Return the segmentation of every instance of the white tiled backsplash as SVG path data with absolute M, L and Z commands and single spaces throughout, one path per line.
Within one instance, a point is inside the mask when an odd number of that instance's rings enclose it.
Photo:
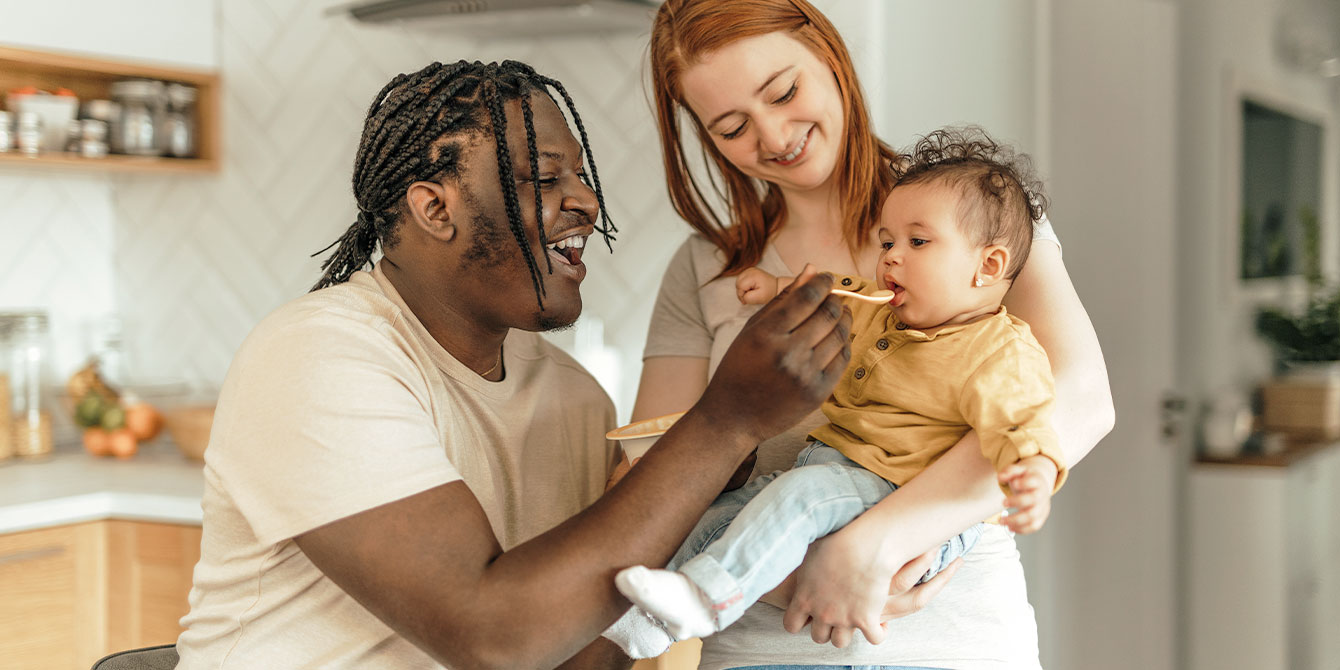
M 72 351 L 87 335 L 71 335 L 70 324 L 113 304 L 125 320 L 128 359 L 137 376 L 219 384 L 238 345 L 258 320 L 280 304 L 305 292 L 318 276 L 318 260 L 308 256 L 338 237 L 355 215 L 349 181 L 356 144 L 370 99 L 395 73 L 415 70 L 432 61 L 521 59 L 565 83 L 575 99 L 590 136 L 610 212 L 620 229 L 613 256 L 600 244 L 590 244 L 585 258 L 591 269 L 584 287 L 588 328 L 553 335 L 557 342 L 594 362 L 625 419 L 630 409 L 652 302 L 666 261 L 688 231 L 667 204 L 658 144 L 643 84 L 646 34 L 478 41 L 402 27 L 369 27 L 322 14 L 331 1 L 228 0 L 220 3 L 219 35 L 223 101 L 223 167 L 217 175 L 127 176 L 83 178 L 57 173 L 0 179 L 0 224 L 14 243 L 1 253 L 14 269 L 0 280 L 0 301 L 33 296 L 57 315 L 58 335 Z M 604 352 L 590 339 L 603 330 Z
M 114 218 L 111 191 L 104 175 L 73 176 L 57 172 L 39 172 L 32 174 L 0 173 L 0 233 L 5 241 L 0 250 L 0 311 L 41 309 L 49 313 L 52 350 L 51 372 L 58 373 L 77 367 L 88 352 L 92 330 L 101 318 L 115 311 Z

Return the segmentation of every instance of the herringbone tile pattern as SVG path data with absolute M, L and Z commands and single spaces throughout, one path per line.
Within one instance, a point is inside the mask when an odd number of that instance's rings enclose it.
M 224 164 L 218 176 L 120 177 L 115 180 L 115 254 L 112 258 L 117 300 L 126 319 L 132 359 L 144 375 L 182 377 L 207 384 L 221 382 L 236 347 L 259 319 L 282 303 L 304 292 L 318 276 L 318 261 L 308 256 L 338 236 L 355 215 L 348 180 L 361 124 L 372 95 L 395 73 L 417 69 L 432 61 L 521 59 L 567 84 L 589 130 L 611 213 L 622 231 L 612 256 L 593 243 L 586 257 L 591 268 L 585 287 L 587 314 L 604 322 L 605 341 L 617 349 L 621 379 L 607 379 L 624 416 L 631 404 L 651 303 L 667 259 L 687 230 L 667 205 L 655 131 L 644 91 L 645 34 L 472 41 L 458 35 L 401 27 L 368 27 L 322 13 L 332 0 L 225 0 L 220 3 L 220 59 L 224 88 Z M 554 339 L 571 349 L 575 335 L 560 333 Z
M 38 308 L 49 313 L 52 350 L 51 372 L 55 377 L 79 364 L 88 351 L 91 328 L 98 317 L 115 311 L 113 207 L 105 177 L 51 172 L 27 172 L 8 168 L 0 177 L 0 251 L 0 311 Z

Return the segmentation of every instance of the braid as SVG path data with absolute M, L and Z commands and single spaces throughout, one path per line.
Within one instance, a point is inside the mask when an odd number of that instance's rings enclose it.
M 596 225 L 596 230 L 601 233 L 608 249 L 612 252 L 612 243 L 615 239 L 613 233 L 617 232 L 617 228 L 609 217 L 604 200 L 593 155 L 591 150 L 587 132 L 574 103 L 566 89 L 558 80 L 538 75 L 541 82 L 556 89 L 563 98 L 577 128 L 578 129 L 586 159 L 590 167 L 593 190 L 596 196 L 599 208 L 601 223 Z
M 485 100 L 492 122 L 500 179 L 513 174 L 514 170 L 506 137 L 506 118 L 503 103 L 497 91 L 497 82 L 494 78 L 483 90 Z M 543 309 L 543 296 L 545 292 L 541 273 L 533 257 L 521 218 L 520 207 L 515 187 L 502 187 L 505 206 L 511 230 L 521 249 L 531 276 L 540 308 Z
M 520 100 L 523 113 L 523 120 L 526 132 L 529 163 L 532 177 L 540 175 L 538 150 L 536 145 L 533 121 L 533 115 L 530 104 L 529 96 L 522 96 Z M 535 221 L 542 221 L 543 202 L 541 189 L 534 187 L 533 191 L 535 203 Z M 537 226 L 539 234 L 539 243 L 541 247 L 547 246 L 547 234 L 542 225 Z M 546 271 L 552 272 L 552 261 L 546 253 Z
M 607 212 L 586 129 L 567 90 L 556 80 L 540 75 L 528 65 L 515 61 L 488 63 L 461 61 L 448 65 L 434 63 L 414 73 L 397 75 L 377 93 L 368 110 L 354 163 L 352 186 L 358 210 L 357 218 L 337 240 L 312 256 L 336 249 L 321 265 L 322 275 L 312 290 L 339 284 L 371 263 L 379 242 L 384 249 L 395 245 L 405 194 L 412 182 L 458 176 L 463 148 L 459 136 L 482 131 L 485 122 L 491 127 L 509 227 L 523 253 L 541 311 L 546 291 L 542 274 L 554 271 L 546 254 L 546 267 L 541 270 L 529 245 L 513 174 L 514 166 L 507 140 L 506 102 L 519 99 L 526 133 L 529 166 L 533 175 L 539 174 L 539 158 L 529 94 L 541 90 L 553 100 L 548 88 L 553 87 L 562 97 L 579 132 L 600 214 L 596 227 L 610 248 L 615 228 Z M 535 188 L 535 215 L 541 247 L 547 244 L 541 191 Z

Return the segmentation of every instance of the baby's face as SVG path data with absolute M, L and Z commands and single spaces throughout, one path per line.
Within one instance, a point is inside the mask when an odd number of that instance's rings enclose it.
M 983 248 L 976 245 L 963 234 L 958 223 L 959 196 L 955 189 L 936 183 L 923 183 L 892 189 L 883 206 L 878 234 L 883 250 L 877 270 L 877 279 L 881 287 L 893 290 L 895 294 L 889 304 L 900 320 L 914 328 L 925 329 L 956 322 L 955 318 L 974 309 L 982 301 L 972 285 L 983 258 Z

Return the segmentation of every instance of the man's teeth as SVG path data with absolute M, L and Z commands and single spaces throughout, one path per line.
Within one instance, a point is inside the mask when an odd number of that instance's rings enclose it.
M 573 236 L 547 245 L 547 248 L 556 250 L 569 249 L 567 248 L 579 249 L 584 248 L 586 238 L 583 236 Z
M 807 143 L 808 138 L 808 134 L 802 138 L 802 139 L 798 146 L 791 152 L 783 156 L 778 157 L 776 160 L 781 162 L 785 162 L 793 160 L 801 154 Z

